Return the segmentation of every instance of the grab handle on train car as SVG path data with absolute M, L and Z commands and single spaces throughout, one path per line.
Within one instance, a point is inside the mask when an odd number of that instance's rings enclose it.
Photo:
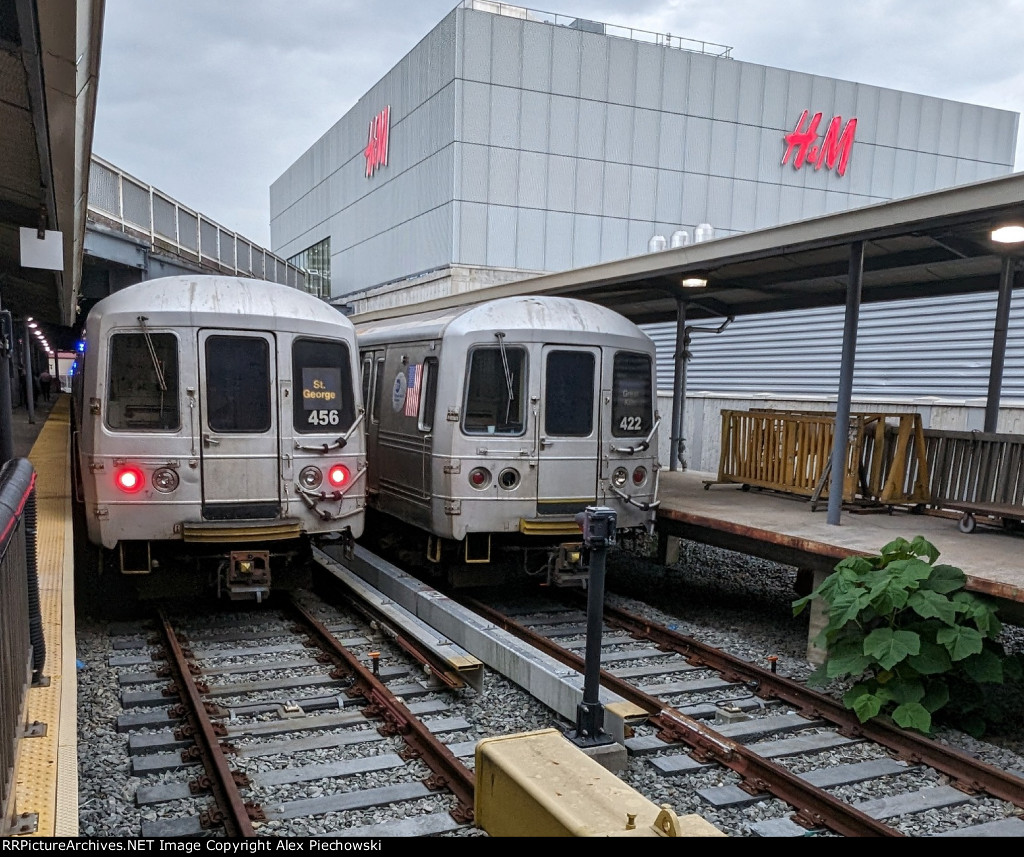
M 661 500 L 650 502 L 643 502 L 637 501 L 612 485 L 608 485 L 611 492 L 627 503 L 636 507 L 645 512 L 655 510 L 660 507 Z
M 208 433 L 203 433 L 203 442 L 205 446 L 214 446 L 220 444 L 219 440 L 211 437 Z
M 325 453 L 330 451 L 343 449 L 347 444 L 350 437 L 363 420 L 365 415 L 365 409 L 360 408 L 358 416 L 346 433 L 338 438 L 333 442 L 329 444 L 325 443 L 318 445 L 304 445 L 295 440 L 295 449 L 302 451 Z
M 650 447 L 650 443 L 661 422 L 661 418 L 659 416 L 655 421 L 650 432 L 644 440 L 639 444 L 635 446 L 623 447 L 612 446 L 612 451 L 614 452 L 632 455 L 636 453 L 645 451 Z

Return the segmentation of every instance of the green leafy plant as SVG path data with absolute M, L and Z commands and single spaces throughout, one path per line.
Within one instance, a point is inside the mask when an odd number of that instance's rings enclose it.
M 985 686 L 1000 685 L 1007 679 L 1019 680 L 1022 672 L 1019 657 L 1008 657 L 997 639 L 1002 628 L 992 602 L 965 590 L 966 577 L 960 568 L 936 563 L 940 552 L 920 535 L 911 541 L 900 538 L 886 545 L 877 556 L 846 558 L 813 593 L 792 603 L 795 616 L 816 598 L 828 604 L 828 623 L 813 642 L 827 650 L 826 662 L 809 678 L 809 683 L 823 686 L 831 680 L 852 682 L 842 700 L 863 722 L 884 714 L 901 726 L 931 734 L 934 718 L 945 720 L 980 738 L 989 722 L 1000 719 L 997 706 L 991 704 Z

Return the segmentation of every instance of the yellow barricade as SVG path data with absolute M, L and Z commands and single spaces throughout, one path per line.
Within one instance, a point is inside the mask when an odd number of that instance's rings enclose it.
M 814 502 L 828 496 L 830 466 L 835 418 L 833 414 L 819 412 L 756 410 L 743 411 L 723 410 L 720 462 L 717 483 L 735 483 L 806 496 Z M 843 499 L 847 502 L 863 501 L 887 505 L 927 503 L 929 499 L 928 477 L 923 430 L 919 414 L 857 413 L 850 417 L 848 451 L 843 483 Z

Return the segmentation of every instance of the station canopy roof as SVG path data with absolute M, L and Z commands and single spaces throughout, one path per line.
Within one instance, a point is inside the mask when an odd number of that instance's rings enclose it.
M 472 294 L 478 301 L 518 294 L 554 294 L 585 299 L 612 308 L 637 323 L 674 321 L 678 299 L 687 301 L 687 320 L 744 315 L 845 304 L 852 242 L 864 241 L 863 302 L 919 298 L 997 290 L 1004 256 L 1024 260 L 1024 244 L 1001 244 L 992 239 L 992 230 L 1005 225 L 1024 225 L 1024 172 L 1008 176 L 648 254 L 484 288 Z M 400 307 L 362 313 L 352 319 L 357 322 L 467 303 L 464 293 Z M 705 287 L 685 287 L 683 281 L 692 277 L 708 281 Z

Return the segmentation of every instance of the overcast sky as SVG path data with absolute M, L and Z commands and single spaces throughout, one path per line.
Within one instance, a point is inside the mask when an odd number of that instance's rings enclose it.
M 93 152 L 197 211 L 269 248 L 269 186 L 457 4 L 451 0 L 106 0 Z M 542 10 L 730 45 L 735 59 L 1024 112 L 1024 62 L 1020 60 L 1024 17 L 1024 0 L 860 0 L 856 3 L 828 3 L 816 0 L 543 0 Z M 1018 133 L 1016 169 L 1024 169 L 1024 134 Z

